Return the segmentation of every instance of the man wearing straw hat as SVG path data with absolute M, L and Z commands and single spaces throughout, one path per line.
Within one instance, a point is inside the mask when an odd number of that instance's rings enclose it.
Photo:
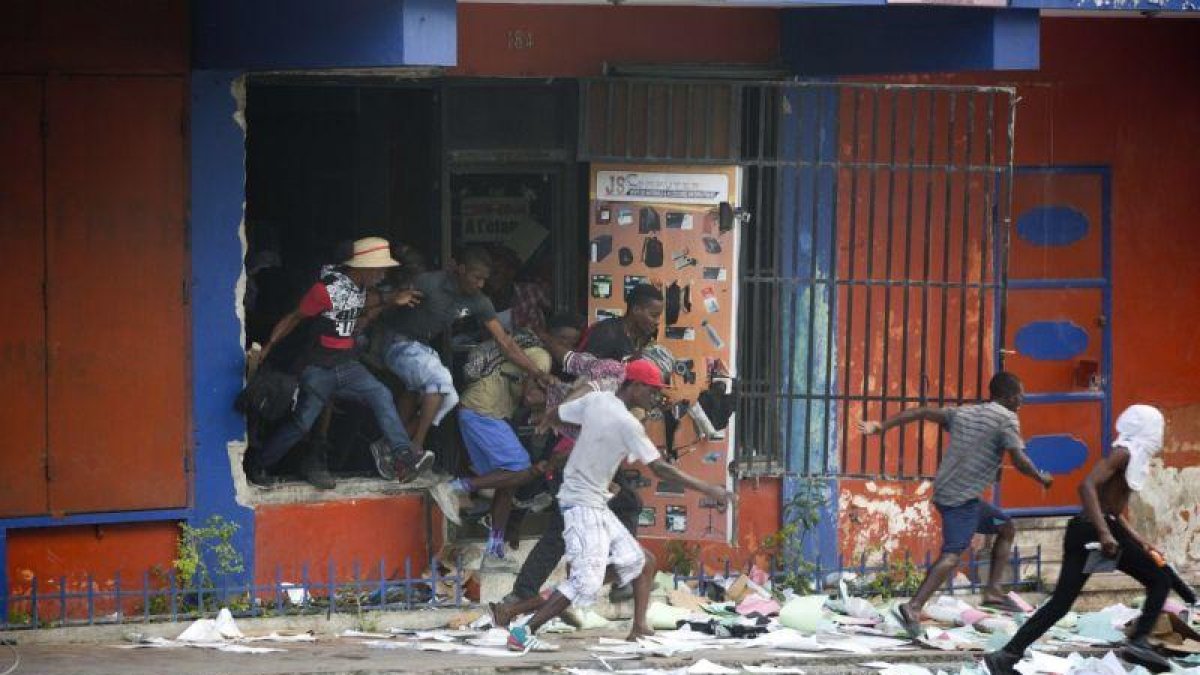
M 262 470 L 276 465 L 308 432 L 332 398 L 355 400 L 371 408 L 378 424 L 395 457 L 409 468 L 408 477 L 415 477 L 432 462 L 433 453 L 411 451 L 412 444 L 399 417 L 390 390 L 370 373 L 356 358 L 355 335 L 385 305 L 409 306 L 421 300 L 419 291 L 400 291 L 367 309 L 367 295 L 383 278 L 387 269 L 400 266 L 391 256 L 389 241 L 378 236 L 355 240 L 351 257 L 342 265 L 325 268 L 321 277 L 306 293 L 295 310 L 283 317 L 273 330 L 262 356 L 264 360 L 271 349 L 306 319 L 314 319 L 318 325 L 316 339 L 305 357 L 306 366 L 300 376 L 300 393 L 292 415 L 269 439 L 254 460 L 257 464 L 251 478 L 261 480 Z M 319 452 L 310 449 L 302 464 L 306 480 L 321 489 L 332 489 L 336 485 Z

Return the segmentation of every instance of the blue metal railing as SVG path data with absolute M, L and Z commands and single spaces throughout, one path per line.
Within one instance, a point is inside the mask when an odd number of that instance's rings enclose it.
M 861 579 L 869 575 L 888 574 L 897 571 L 896 563 L 900 562 L 906 568 L 915 564 L 908 550 L 902 558 L 890 557 L 885 551 L 877 564 L 868 564 L 868 558 L 865 553 L 861 555 L 857 565 L 848 563 L 839 555 L 835 566 L 825 566 L 819 557 L 811 569 L 803 570 L 794 565 L 790 566 L 778 560 L 774 561 L 770 574 L 773 584 L 798 575 L 810 577 L 811 587 L 818 592 L 823 588 L 825 577 L 835 573 L 855 573 Z M 1042 550 L 1039 544 L 1031 555 L 1022 555 L 1019 547 L 1014 546 L 1011 556 L 1007 560 L 1012 572 L 1001 585 L 1006 588 L 1041 592 L 1044 587 L 1042 577 Z M 677 588 L 681 582 L 695 582 L 698 594 L 705 595 L 713 584 L 717 584 L 721 580 L 731 580 L 749 572 L 749 563 L 745 571 L 734 569 L 730 561 L 726 560 L 722 569 L 706 571 L 704 563 L 700 563 L 697 572 L 691 575 L 674 574 L 674 583 Z M 968 551 L 959 569 L 966 568 L 967 584 L 955 584 L 957 575 L 946 581 L 945 591 L 951 593 L 968 589 L 975 594 L 985 585 L 980 578 L 980 566 L 990 565 L 990 558 L 982 560 Z M 933 563 L 932 555 L 927 551 L 921 568 L 926 573 Z M 1032 580 L 1022 579 L 1021 569 L 1033 567 Z
M 271 584 L 230 582 L 228 575 L 211 584 L 180 585 L 174 570 L 163 573 L 143 571 L 139 585 L 127 586 L 119 572 L 113 576 L 110 588 L 99 588 L 89 572 L 81 590 L 70 590 L 67 577 L 57 578 L 57 592 L 44 592 L 44 579 L 30 578 L 27 591 L 16 593 L 6 589 L 8 614 L 0 618 L 0 630 L 184 620 L 198 618 L 228 606 L 235 617 L 309 615 L 388 610 L 407 610 L 431 607 L 459 607 L 464 604 L 463 589 L 465 581 L 461 560 L 455 560 L 452 573 L 442 574 L 440 559 L 433 557 L 426 576 L 413 576 L 412 558 L 405 558 L 402 576 L 396 572 L 389 574 L 386 560 L 381 558 L 373 574 L 366 574 L 358 562 L 353 563 L 350 578 L 338 578 L 334 561 L 329 560 L 324 581 L 311 580 L 308 562 L 302 565 L 298 583 L 285 582 L 281 566 L 276 568 Z

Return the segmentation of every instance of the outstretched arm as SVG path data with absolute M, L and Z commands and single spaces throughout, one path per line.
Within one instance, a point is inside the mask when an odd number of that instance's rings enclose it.
M 547 372 L 540 369 L 524 352 L 516 343 L 496 317 L 485 322 L 485 326 L 496 342 L 505 357 L 511 362 L 519 367 L 544 386 L 548 386 L 554 383 L 554 377 Z
M 721 505 L 733 504 L 736 500 L 736 494 L 724 487 L 705 483 L 665 461 L 659 459 L 647 464 L 653 474 L 662 480 L 682 485 L 686 488 L 700 492 L 714 499 Z
M 861 420 L 857 423 L 860 431 L 865 435 L 881 434 L 888 429 L 906 424 L 913 421 L 929 421 L 944 425 L 948 423 L 950 416 L 945 408 L 940 408 L 924 406 L 905 410 L 881 422 Z
M 1042 484 L 1044 488 L 1049 488 L 1053 482 L 1052 476 L 1047 472 L 1038 470 L 1031 460 L 1022 448 L 1009 448 L 1008 452 L 1014 466 L 1019 472 L 1036 480 Z

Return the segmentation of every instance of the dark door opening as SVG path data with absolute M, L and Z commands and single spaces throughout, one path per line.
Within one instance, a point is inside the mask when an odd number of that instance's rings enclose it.
M 244 303 L 247 349 L 254 343 L 265 344 L 278 320 L 292 310 L 324 266 L 344 260 L 343 248 L 361 236 L 381 236 L 406 247 L 430 270 L 441 269 L 464 244 L 486 246 L 496 262 L 495 277 L 487 289 L 510 330 L 526 322 L 519 316 L 512 322 L 519 289 L 533 291 L 542 314 L 578 306 L 583 287 L 581 218 L 577 218 L 574 96 L 573 83 L 437 80 L 398 84 L 350 78 L 343 82 L 261 79 L 251 80 L 247 88 L 246 291 Z M 356 405 L 337 403 L 327 431 L 329 469 L 335 474 L 373 476 L 375 472 L 368 445 L 378 435 L 371 412 Z M 466 470 L 452 418 L 430 437 L 442 470 Z M 297 371 L 311 338 L 303 326 L 270 353 L 273 366 Z M 480 328 L 466 320 L 452 330 L 454 337 L 444 345 L 446 362 L 458 364 L 468 348 L 482 339 Z M 277 470 L 283 474 L 296 474 L 303 451 L 297 447 Z M 266 436 L 250 428 L 250 445 Z M 413 256 L 393 250 L 398 260 Z
M 406 245 L 433 264 L 440 245 L 436 96 L 432 87 L 412 88 L 251 84 L 247 92 L 247 190 L 246 224 L 248 280 L 244 302 L 247 347 L 254 343 L 265 344 L 274 325 L 297 305 L 299 299 L 317 277 L 322 266 L 342 261 L 347 243 L 364 236 L 384 236 L 393 244 L 394 255 L 403 260 L 398 245 Z M 371 413 L 352 404 L 339 405 L 327 432 L 330 447 L 329 466 L 335 473 L 373 475 L 373 464 L 366 446 L 376 433 Z M 273 365 L 294 370 L 311 337 L 304 325 L 272 353 Z M 280 471 L 291 474 L 299 452 L 292 452 Z

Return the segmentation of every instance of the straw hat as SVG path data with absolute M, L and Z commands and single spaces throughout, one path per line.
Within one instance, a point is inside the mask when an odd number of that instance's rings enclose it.
M 383 268 L 396 267 L 401 264 L 391 257 L 389 240 L 379 237 L 365 237 L 355 241 L 353 245 L 353 254 L 345 263 L 348 267 L 363 268 Z

